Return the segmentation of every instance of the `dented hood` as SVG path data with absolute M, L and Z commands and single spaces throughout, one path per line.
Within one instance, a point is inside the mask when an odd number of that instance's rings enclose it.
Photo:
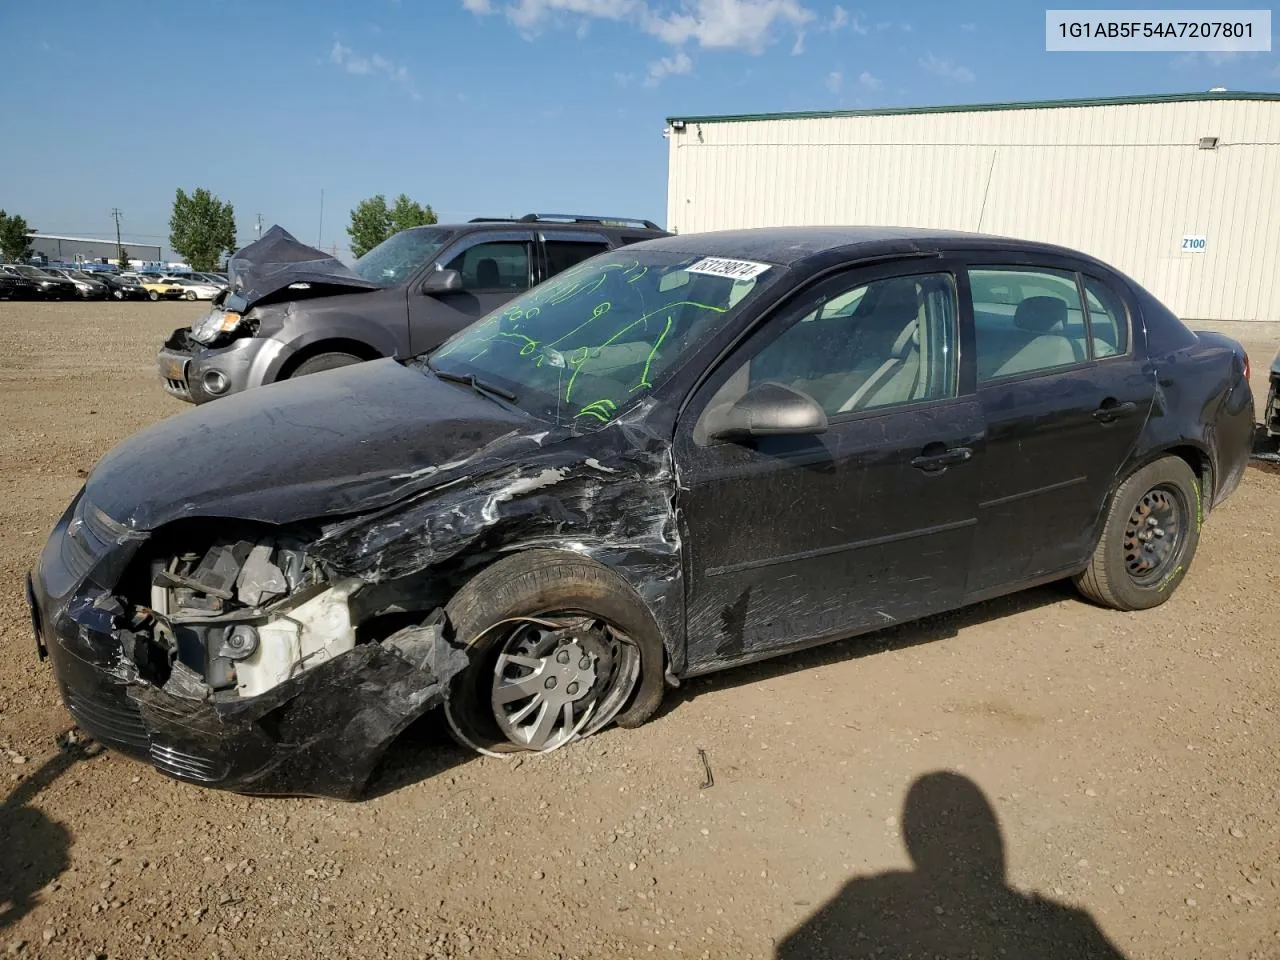
M 246 391 L 162 420 L 118 444 L 95 467 L 85 484 L 88 501 L 114 519 L 138 530 L 150 530 L 183 517 L 232 517 L 276 523 L 347 514 L 377 508 L 487 464 L 536 451 L 547 436 L 547 425 L 460 385 L 438 379 L 420 367 L 408 367 L 387 358 Z
M 268 298 L 289 299 L 275 295 L 297 283 L 320 287 L 327 292 L 380 289 L 379 285 L 361 277 L 334 256 L 302 243 L 278 225 L 274 225 L 257 240 L 236 252 L 228 261 L 228 273 L 231 289 L 226 303 L 233 308 L 243 311 Z M 315 291 L 304 293 L 300 287 L 299 296 L 314 295 Z

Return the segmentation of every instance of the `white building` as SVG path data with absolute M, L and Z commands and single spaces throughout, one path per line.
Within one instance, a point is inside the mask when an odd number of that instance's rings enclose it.
M 668 229 L 683 233 L 751 226 L 811 224 L 901 225 L 971 230 L 1058 243 L 1097 256 L 1130 274 L 1185 319 L 1280 320 L 1280 94 L 1215 91 L 1198 94 L 773 115 L 680 117 L 669 118 Z

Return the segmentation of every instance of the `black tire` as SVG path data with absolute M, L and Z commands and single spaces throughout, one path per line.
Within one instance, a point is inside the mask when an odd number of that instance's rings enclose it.
M 311 357 L 304 361 L 290 374 L 290 379 L 310 374 L 338 368 L 362 362 L 362 358 L 348 353 L 338 352 L 326 352 Z
M 606 567 L 580 555 L 564 551 L 536 550 L 507 556 L 481 571 L 453 596 L 445 608 L 456 640 L 470 648 L 472 665 L 453 679 L 446 707 L 451 732 L 462 745 L 488 753 L 519 752 L 522 748 L 505 737 L 492 717 L 492 707 L 484 707 L 492 681 L 496 651 L 490 651 L 504 631 L 488 629 L 502 621 L 521 616 L 584 615 L 606 622 L 626 636 L 639 653 L 639 675 L 628 698 L 612 721 L 622 727 L 636 727 L 650 718 L 659 706 L 664 692 L 663 649 L 661 637 L 646 607 L 630 586 Z M 486 724 L 481 717 L 486 711 L 490 716 Z
M 148 291 L 148 299 L 154 302 L 160 300 L 159 294 L 155 291 Z
M 189 301 L 194 301 L 198 298 L 194 291 L 187 291 L 185 294 L 185 299 Z
M 112 291 L 112 296 L 117 300 L 123 300 L 124 296 L 122 291 L 118 290 Z
M 1103 529 L 1088 567 L 1074 579 L 1077 587 L 1084 596 L 1098 604 L 1124 611 L 1144 610 L 1166 602 L 1183 579 L 1196 552 L 1203 515 L 1200 484 L 1192 469 L 1183 459 L 1168 455 L 1136 471 L 1121 484 L 1112 498 Z M 1165 549 L 1157 564 L 1147 551 Z M 1161 520 L 1167 509 L 1176 512 L 1176 520 Z M 1165 538 L 1177 538 L 1170 544 L 1163 544 Z

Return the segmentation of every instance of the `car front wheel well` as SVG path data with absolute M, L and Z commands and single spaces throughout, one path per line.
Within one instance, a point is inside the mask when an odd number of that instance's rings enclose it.
M 309 344 L 297 351 L 280 370 L 274 380 L 286 380 L 306 361 L 321 354 L 332 353 L 340 353 L 353 355 L 367 361 L 381 358 L 384 354 L 367 343 L 351 339 L 338 338 L 324 340 Z

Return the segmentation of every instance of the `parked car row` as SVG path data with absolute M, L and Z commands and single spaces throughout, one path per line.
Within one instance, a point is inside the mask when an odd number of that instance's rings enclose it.
M 222 274 L 198 272 L 164 274 L 108 271 L 92 271 L 52 266 L 43 268 L 27 264 L 0 264 L 0 299 L 48 300 L 91 299 L 142 299 L 157 301 L 162 299 L 211 300 L 229 287 L 229 280 Z

